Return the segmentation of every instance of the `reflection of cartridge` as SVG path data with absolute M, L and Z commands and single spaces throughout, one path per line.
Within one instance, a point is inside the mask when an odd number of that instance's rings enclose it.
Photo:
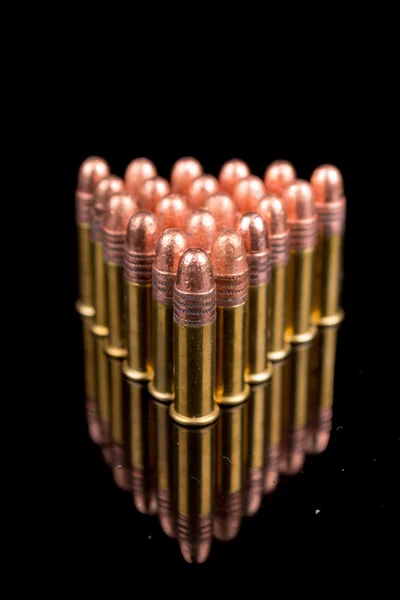
M 216 487 L 214 533 L 215 537 L 222 542 L 234 539 L 239 532 L 243 511 L 243 462 L 245 434 L 244 429 L 244 417 L 245 403 L 235 406 L 221 406 L 221 412 L 216 427 Z
M 152 342 L 151 332 L 152 328 L 152 265 L 154 260 L 156 244 L 159 236 L 159 231 L 155 215 L 148 211 L 139 211 L 130 218 L 126 237 L 124 261 L 125 297 L 125 320 L 127 331 L 127 358 L 123 366 L 123 372 L 127 377 L 136 381 L 149 381 L 153 375 L 153 366 L 151 346 Z
M 233 199 L 239 213 L 243 214 L 247 212 L 257 210 L 258 204 L 265 194 L 266 192 L 264 183 L 260 178 L 254 175 L 248 175 L 248 176 L 240 180 L 235 187 L 233 194 Z
M 79 298 L 76 304 L 76 309 L 81 315 L 90 317 L 94 315 L 93 282 L 93 273 L 91 255 L 90 232 L 90 211 L 93 201 L 93 192 L 98 182 L 105 177 L 109 175 L 109 166 L 103 159 L 96 157 L 89 157 L 82 164 L 79 171 L 77 188 L 76 193 L 76 221 L 77 225 L 79 272 Z
M 268 304 L 268 358 L 272 361 L 281 360 L 291 350 L 284 340 L 286 325 L 287 276 L 289 256 L 289 231 L 286 218 L 286 212 L 282 201 L 276 195 L 268 194 L 259 202 L 258 211 L 268 225 L 271 270 Z
M 170 176 L 172 192 L 185 195 L 187 194 L 192 180 L 193 180 L 203 174 L 203 168 L 197 159 L 190 157 L 182 157 L 174 163 L 171 172 L 171 178 Z
M 268 285 L 270 272 L 267 226 L 263 218 L 258 213 L 247 213 L 239 220 L 238 231 L 243 237 L 247 253 L 247 258 L 249 266 L 249 285 L 247 311 L 247 354 L 245 372 L 245 378 L 248 383 L 255 384 L 263 382 L 271 376 L 271 366 L 267 359 L 267 333 Z
M 129 397 L 129 408 L 130 418 L 127 423 L 130 428 L 129 438 L 130 454 L 130 461 L 132 468 L 132 490 L 134 503 L 138 511 L 144 514 L 153 515 L 157 513 L 156 486 L 156 450 L 155 427 L 155 407 L 148 393 L 146 384 L 126 379 L 127 392 Z
M 86 417 L 88 426 L 89 434 L 93 442 L 97 444 L 101 444 L 101 431 L 96 394 L 96 353 L 95 341 L 91 331 L 92 327 L 92 319 L 88 317 L 82 317 L 83 339 L 84 367 L 85 395 L 85 403 Z
M 188 189 L 187 200 L 189 209 L 193 211 L 203 207 L 208 197 L 218 192 L 219 188 L 218 180 L 214 176 L 207 174 L 203 174 L 192 180 Z
M 112 463 L 111 464 L 115 483 L 122 489 L 127 491 L 131 491 L 130 439 L 130 415 L 129 398 L 127 392 L 126 381 L 122 373 L 120 358 L 109 357 L 109 371 L 111 410 Z
M 284 377 L 284 384 L 282 410 L 280 472 L 286 475 L 293 475 L 299 472 L 303 466 L 305 455 L 305 430 L 307 422 L 307 410 L 309 391 L 309 366 L 310 348 L 312 341 L 299 345 L 294 345 L 287 364 L 288 372 Z
M 219 232 L 213 245 L 211 257 L 216 285 L 217 311 L 216 358 L 215 391 L 215 400 L 220 404 L 237 404 L 243 402 L 248 395 L 249 389 L 244 380 L 246 343 L 246 305 L 248 290 L 249 269 L 247 262 L 246 249 L 241 235 L 232 229 L 224 229 Z
M 290 255 L 288 279 L 287 312 L 287 320 L 286 337 L 288 342 L 302 343 L 311 340 L 315 333 L 315 328 L 311 323 L 313 277 L 314 273 L 314 257 L 316 241 L 316 230 L 317 222 L 314 197 L 310 184 L 304 181 L 299 180 L 286 190 L 285 198 L 288 222 L 290 230 Z
M 179 263 L 173 296 L 174 344 L 174 373 L 175 399 L 169 410 L 172 418 L 182 425 L 200 426 L 212 423 L 219 416 L 219 408 L 214 399 L 215 346 L 216 290 L 211 263 L 207 253 L 200 249 L 188 249 L 183 253 Z
M 340 303 L 343 238 L 346 206 L 344 196 L 342 176 L 336 167 L 328 165 L 323 165 L 315 170 L 311 178 L 311 184 L 314 192 L 318 217 L 318 242 L 316 252 L 316 272 L 314 282 L 313 305 L 313 320 L 316 324 L 328 326 L 338 324 L 343 318 L 343 312 L 340 308 Z
M 152 346 L 154 377 L 149 386 L 149 390 L 154 397 L 162 401 L 173 401 L 174 386 L 173 381 L 173 289 L 180 258 L 187 246 L 187 239 L 184 233 L 176 229 L 168 229 L 161 235 L 156 248 L 156 253 L 152 271 L 152 325 L 153 337 Z
M 293 166 L 290 162 L 283 160 L 276 160 L 269 165 L 265 171 L 264 180 L 266 191 L 280 196 L 284 195 L 285 190 L 296 180 L 296 172 Z
M 156 481 L 157 499 L 158 515 L 161 526 L 165 534 L 171 537 L 175 537 L 175 521 L 172 502 L 173 494 L 173 482 L 172 443 L 172 422 L 169 416 L 169 403 L 154 401 L 155 421 L 156 455 Z
M 157 176 L 157 170 L 153 162 L 146 158 L 141 158 L 135 159 L 129 163 L 126 169 L 124 177 L 127 191 L 137 201 L 143 182 Z
M 186 428 L 175 423 L 173 427 L 174 471 L 174 511 L 176 515 L 176 534 L 184 559 L 188 562 L 203 563 L 207 558 L 211 548 L 213 533 L 213 520 L 215 485 L 215 424 L 201 428 Z
M 247 164 L 243 161 L 239 159 L 232 159 L 223 164 L 219 175 L 219 179 L 221 190 L 222 191 L 230 195 L 232 195 L 238 182 L 242 179 L 250 175 L 250 170 Z
M 328 444 L 332 425 L 332 410 L 334 386 L 334 374 L 337 339 L 338 326 L 321 327 L 318 332 L 317 337 L 312 347 L 310 359 L 311 364 L 310 373 L 310 390 L 306 437 L 306 452 L 310 454 L 318 454 L 324 451 Z
M 211 213 L 211 212 L 204 208 L 200 208 L 193 211 L 189 218 L 187 226 L 188 246 L 195 248 L 201 248 L 207 252 L 210 253 L 216 234 L 217 228 L 215 219 Z

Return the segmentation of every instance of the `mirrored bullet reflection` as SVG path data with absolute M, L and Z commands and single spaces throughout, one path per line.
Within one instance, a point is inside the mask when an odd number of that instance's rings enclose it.
M 102 440 L 101 434 L 101 430 L 99 414 L 99 409 L 96 386 L 96 352 L 95 341 L 92 332 L 92 319 L 89 317 L 82 317 L 83 346 L 84 362 L 85 399 L 85 406 L 87 422 L 90 436 L 93 442 L 100 445 Z

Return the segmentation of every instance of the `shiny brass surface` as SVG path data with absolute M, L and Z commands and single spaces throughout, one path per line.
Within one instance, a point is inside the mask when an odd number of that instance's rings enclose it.
M 289 376 L 288 371 L 288 359 L 287 357 L 281 361 L 274 362 L 269 395 L 266 402 L 264 466 L 264 493 L 271 493 L 277 486 L 279 479 L 279 469 L 281 434 L 282 412 L 282 408 L 284 401 L 285 382 L 287 382 Z
M 157 500 L 159 521 L 164 532 L 170 537 L 176 537 L 172 500 L 173 494 L 172 428 L 173 426 L 169 414 L 169 407 L 167 403 L 154 401 L 155 421 L 156 455 L 156 478 Z
M 107 462 L 110 464 L 111 459 L 110 455 L 112 442 L 111 429 L 111 409 L 110 394 L 109 367 L 107 355 L 105 353 L 107 343 L 107 338 L 100 336 L 95 336 L 96 358 L 96 375 L 99 415 L 101 431 L 101 441 L 103 452 Z
M 125 281 L 125 296 L 126 300 L 125 313 L 125 321 L 127 337 L 127 346 L 128 354 L 123 366 L 123 372 L 129 378 L 138 381 L 148 381 L 153 377 L 152 354 L 152 320 L 151 316 L 152 300 L 152 288 L 151 284 L 147 285 L 141 284 L 135 284 Z
M 101 436 L 97 396 L 96 381 L 96 367 L 95 342 L 91 331 L 92 325 L 92 319 L 84 316 L 82 319 L 83 343 L 84 367 L 85 395 L 85 399 L 86 413 L 89 433 L 95 444 L 101 444 Z
M 271 268 L 271 277 L 268 286 L 268 337 L 268 351 L 267 355 L 269 360 L 274 361 L 282 360 L 290 351 L 290 346 L 285 342 L 286 316 L 287 283 L 288 271 L 288 264 L 282 264 Z
M 93 319 L 93 325 L 92 329 L 94 334 L 98 336 L 106 336 L 109 334 L 108 323 L 107 291 L 106 286 L 106 268 L 104 260 L 104 248 L 103 243 L 99 241 L 92 242 L 93 277 L 94 283 L 94 301 L 95 315 Z
M 159 400 L 169 402 L 174 398 L 173 344 L 171 342 L 173 338 L 173 307 L 159 302 L 153 298 L 152 303 L 153 327 L 152 331 L 153 341 L 153 356 L 154 376 L 153 380 L 149 385 L 149 390 L 152 395 Z
M 318 236 L 318 242 L 316 250 L 315 265 L 315 273 L 313 291 L 313 310 L 312 314 L 313 322 L 318 325 L 329 326 L 338 324 L 343 320 L 344 314 L 340 307 L 340 297 L 343 239 L 343 233 L 329 234 L 325 235 L 320 232 Z
M 127 356 L 126 341 L 124 319 L 124 289 L 123 266 L 115 263 L 106 263 L 107 285 L 107 299 L 109 314 L 109 343 L 107 349 L 107 353 L 110 357 L 119 358 L 123 358 Z
M 245 376 L 245 381 L 252 384 L 260 383 L 267 380 L 271 377 L 271 366 L 267 359 L 267 301 L 268 283 L 255 286 L 249 286 L 247 309 L 246 359 Z
M 301 251 L 290 250 L 290 256 L 288 278 L 287 307 L 286 330 L 286 341 L 293 343 L 303 343 L 311 340 L 315 334 L 315 326 L 311 324 L 312 301 L 312 294 L 314 271 L 314 249 L 306 249 Z
M 78 253 L 79 266 L 78 270 L 79 276 L 79 299 L 76 304 L 76 310 L 84 317 L 91 317 L 95 315 L 93 289 L 93 272 L 91 251 L 90 230 L 90 225 L 87 223 L 79 223 L 77 227 Z
M 113 475 L 116 483 L 122 490 L 131 491 L 131 470 L 129 449 L 130 439 L 129 405 L 126 388 L 124 386 L 124 379 L 121 366 L 121 359 L 115 358 L 109 358 L 111 414 L 111 426 L 113 450 Z
M 232 307 L 217 307 L 216 359 L 215 390 L 215 400 L 220 404 L 237 404 L 242 402 L 248 397 L 249 389 L 244 380 L 245 359 L 246 323 L 246 303 L 241 305 Z

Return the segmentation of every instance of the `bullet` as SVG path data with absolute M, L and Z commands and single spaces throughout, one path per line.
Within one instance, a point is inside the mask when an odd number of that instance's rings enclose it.
M 311 323 L 312 301 L 312 292 L 314 272 L 314 259 L 317 229 L 317 222 L 314 197 L 310 184 L 303 180 L 299 180 L 286 190 L 284 201 L 286 205 L 288 223 L 290 231 L 290 255 L 288 275 L 287 311 L 286 324 L 286 341 L 292 343 L 303 343 L 311 340 L 315 334 L 315 327 Z
M 215 424 L 206 427 L 196 428 L 186 428 L 174 422 L 173 426 L 174 472 L 174 511 L 176 515 L 176 533 L 182 555 L 187 562 L 203 563 L 208 557 L 212 545 L 215 489 Z
M 216 289 L 210 259 L 204 250 L 192 248 L 185 251 L 180 260 L 173 295 L 174 347 L 174 375 L 175 399 L 170 408 L 170 416 L 181 425 L 200 426 L 210 424 L 218 418 L 220 408 L 214 401 L 215 351 Z
M 152 267 L 155 255 L 155 250 L 159 235 L 159 230 L 155 214 L 142 210 L 135 213 L 130 219 L 127 230 L 124 255 L 125 304 L 125 317 L 127 332 L 127 359 L 122 366 L 125 376 L 136 381 L 149 381 L 153 376 L 152 343 Z
M 171 172 L 171 188 L 174 193 L 185 195 L 187 194 L 192 180 L 203 174 L 203 168 L 197 159 L 190 157 L 183 157 L 176 161 L 173 166 Z
M 173 508 L 173 465 L 172 456 L 173 452 L 172 427 L 172 422 L 169 416 L 169 403 L 154 401 L 155 419 L 156 455 L 156 482 L 158 515 L 161 527 L 166 535 L 172 538 L 176 538 L 175 523 L 175 518 Z
M 270 267 L 267 226 L 263 218 L 258 213 L 247 213 L 240 218 L 237 230 L 242 236 L 245 244 L 249 269 L 249 284 L 247 308 L 247 329 L 245 379 L 247 383 L 255 384 L 260 383 L 270 378 L 271 374 L 271 366 L 267 359 L 268 345 L 267 335 L 268 287 L 270 276 Z
M 289 254 L 289 230 L 287 223 L 286 211 L 282 201 L 275 195 L 267 194 L 259 203 L 257 212 L 263 217 L 267 224 L 268 230 L 270 254 L 271 274 L 269 286 L 268 310 L 268 359 L 272 361 L 281 360 L 290 352 L 290 346 L 285 342 L 287 285 Z
M 138 203 L 139 209 L 154 212 L 156 206 L 160 201 L 163 198 L 170 193 L 170 186 L 167 180 L 158 176 L 145 180 L 142 184 L 139 190 Z
M 205 204 L 205 208 L 209 210 L 216 220 L 217 230 L 228 228 L 235 228 L 237 219 L 237 209 L 231 197 L 224 193 L 217 193 L 208 198 Z
M 230 195 L 233 195 L 236 186 L 238 182 L 242 179 L 246 177 L 251 173 L 249 168 L 247 164 L 243 161 L 239 159 L 231 159 L 224 164 L 221 169 L 219 176 L 220 190 Z
M 204 174 L 192 180 L 188 188 L 187 201 L 189 209 L 193 211 L 203 207 L 208 197 L 218 192 L 219 190 L 219 181 L 213 176 L 208 174 Z
M 283 160 L 276 160 L 268 166 L 265 172 L 264 181 L 267 192 L 275 194 L 279 196 L 283 196 L 287 188 L 294 183 L 295 183 L 297 175 L 293 166 L 290 162 Z
M 343 182 L 340 171 L 332 165 L 322 165 L 313 172 L 311 179 L 311 185 L 314 193 L 318 218 L 318 241 L 316 251 L 315 264 L 316 262 L 313 296 L 313 322 L 322 326 L 330 326 L 338 324 L 343 320 L 344 314 L 340 306 L 342 259 L 345 222 L 346 202 L 344 195 Z
M 329 442 L 332 425 L 332 411 L 334 388 L 334 378 L 337 338 L 339 325 L 328 327 L 320 327 L 315 341 L 311 349 L 310 388 L 305 448 L 307 454 L 319 454 L 325 450 Z
M 149 384 L 149 391 L 157 400 L 170 402 L 174 399 L 173 350 L 173 290 L 180 258 L 187 247 L 187 237 L 185 233 L 176 229 L 167 229 L 160 237 L 156 248 L 156 252 L 152 270 L 152 319 L 153 323 L 152 334 L 152 346 L 154 377 Z
M 248 397 L 249 389 L 244 380 L 246 349 L 246 305 L 248 293 L 249 273 L 245 244 L 240 234 L 232 229 L 224 229 L 219 232 L 213 245 L 211 257 L 216 287 L 217 312 L 216 355 L 216 366 L 214 399 L 220 404 L 234 405 L 242 402 Z
M 187 205 L 183 195 L 172 193 L 161 199 L 155 208 L 155 213 L 159 226 L 161 232 L 171 228 L 186 230 L 188 215 Z
M 94 190 L 98 182 L 110 174 L 110 170 L 108 164 L 102 158 L 96 157 L 89 157 L 84 161 L 79 169 L 77 187 L 75 196 L 76 208 L 76 218 L 78 245 L 79 275 L 79 298 L 76 304 L 76 309 L 82 316 L 91 317 L 94 315 L 93 281 L 93 274 L 91 257 L 90 234 L 90 211 L 93 201 L 93 196 Z
M 243 463 L 245 432 L 244 427 L 244 412 L 246 404 L 242 403 L 236 406 L 222 406 L 220 416 L 216 425 L 216 494 L 215 505 L 214 536 L 221 541 L 228 541 L 234 539 L 239 532 L 243 511 Z
M 127 191 L 137 201 L 141 187 L 144 181 L 153 178 L 157 176 L 157 170 L 153 162 L 146 158 L 137 158 L 130 162 L 126 169 L 124 177 Z
M 187 227 L 188 243 L 189 247 L 194 247 L 201 248 L 208 253 L 210 253 L 217 231 L 216 221 L 211 212 L 204 208 L 200 208 L 191 213 L 189 218 Z
M 257 210 L 259 201 L 264 197 L 266 192 L 264 183 L 260 178 L 254 175 L 249 175 L 238 182 L 233 193 L 233 200 L 239 213 L 244 214 L 244 213 Z

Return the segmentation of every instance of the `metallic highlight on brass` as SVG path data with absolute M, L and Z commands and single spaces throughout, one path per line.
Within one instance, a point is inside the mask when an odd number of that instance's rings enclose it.
M 266 191 L 280 196 L 284 195 L 286 189 L 295 182 L 297 175 L 293 166 L 290 162 L 283 160 L 276 160 L 267 167 L 264 177 Z
M 213 245 L 211 258 L 213 267 L 216 286 L 217 310 L 216 361 L 215 388 L 214 398 L 220 404 L 237 404 L 242 402 L 248 397 L 249 389 L 244 380 L 246 341 L 246 305 L 248 290 L 248 268 L 246 250 L 242 237 L 232 229 L 223 229 L 219 233 Z
M 83 316 L 90 317 L 94 315 L 95 311 L 94 307 L 93 276 L 91 253 L 90 234 L 91 209 L 93 202 L 93 194 L 96 186 L 100 180 L 106 177 L 111 173 L 108 165 L 103 159 L 96 157 L 89 157 L 84 161 L 79 169 L 77 187 L 75 195 L 78 248 L 79 274 L 79 298 L 76 304 L 76 310 Z
M 192 180 L 189 186 L 187 196 L 188 208 L 194 211 L 197 209 L 204 207 L 204 205 L 209 196 L 213 195 L 219 191 L 219 185 L 218 180 L 213 176 L 208 174 L 204 174 Z
M 215 483 L 215 425 L 202 428 L 186 428 L 174 422 L 173 427 L 174 502 L 174 511 L 176 515 L 176 533 L 182 555 L 187 562 L 203 563 L 208 557 L 212 545 Z
M 179 262 L 182 254 L 187 249 L 187 238 L 184 233 L 176 229 L 168 229 L 161 236 L 158 242 L 152 270 L 152 291 L 153 297 L 152 304 L 153 324 L 152 347 L 154 375 L 153 381 L 149 385 L 149 390 L 154 397 L 161 401 L 171 401 L 174 397 L 173 368 L 173 290 Z
M 271 493 L 277 486 L 279 480 L 280 458 L 281 431 L 282 415 L 282 407 L 284 404 L 284 399 L 285 385 L 287 389 L 288 371 L 288 355 L 283 360 L 274 362 L 270 388 L 268 399 L 266 403 L 265 432 L 264 471 L 264 494 Z
M 203 168 L 199 162 L 199 161 L 192 157 L 183 157 L 174 163 L 171 172 L 171 187 L 173 192 L 185 195 L 188 193 L 192 180 L 203 174 Z
M 332 425 L 332 410 L 334 390 L 334 376 L 338 330 L 340 326 L 319 327 L 317 337 L 311 349 L 310 388 L 310 392 L 308 408 L 308 419 L 306 432 L 305 449 L 307 454 L 319 454 L 325 450 L 329 442 Z
M 221 169 L 219 176 L 221 191 L 225 192 L 230 195 L 232 195 L 238 182 L 242 179 L 250 175 L 250 170 L 247 164 L 243 161 L 239 159 L 233 159 L 226 162 Z
M 157 176 L 143 182 L 139 190 L 138 203 L 140 209 L 154 212 L 156 206 L 161 199 L 170 193 L 170 186 L 168 181 L 161 177 Z
M 138 198 L 141 187 L 144 181 L 153 178 L 157 176 L 157 170 L 153 162 L 146 158 L 137 158 L 130 162 L 126 169 L 124 177 L 127 191 L 136 199 Z
M 123 366 L 123 372 L 127 377 L 136 381 L 149 381 L 153 376 L 152 345 L 152 267 L 155 255 L 155 249 L 159 236 L 158 224 L 155 215 L 148 211 L 139 211 L 131 217 L 128 226 L 125 245 L 124 264 L 125 294 L 125 317 L 127 332 L 127 346 L 128 354 Z
M 215 218 L 217 226 L 217 230 L 228 228 L 235 228 L 237 217 L 237 209 L 231 197 L 224 193 L 217 193 L 208 198 L 205 204 L 205 208 L 209 210 Z
M 111 423 L 111 409 L 109 361 L 105 352 L 108 342 L 107 337 L 95 335 L 96 359 L 96 372 L 97 394 L 101 434 L 101 444 L 104 457 L 108 465 L 112 466 L 112 446 Z
M 161 231 L 172 228 L 186 230 L 188 215 L 187 205 L 184 197 L 179 194 L 171 193 L 164 197 L 155 207 L 155 214 L 157 218 L 160 230 Z
M 210 254 L 211 248 L 215 238 L 217 230 L 216 222 L 211 212 L 203 208 L 199 208 L 192 213 L 188 221 L 187 230 L 189 247 L 194 247 L 201 248 Z
M 214 534 L 219 541 L 228 541 L 234 539 L 239 532 L 243 511 L 243 462 L 245 435 L 244 426 L 244 413 L 246 404 L 242 404 L 233 407 L 223 406 L 216 427 L 216 488 Z
M 169 416 L 169 404 L 167 403 L 154 401 L 155 421 L 156 453 L 157 500 L 158 510 L 158 515 L 161 527 L 166 535 L 172 538 L 176 538 L 175 525 L 175 519 L 173 511 L 173 471 L 174 467 L 172 459 L 172 451 L 173 447 L 172 434 L 172 422 Z
M 256 213 L 247 213 L 241 217 L 238 226 L 238 232 L 242 235 L 246 248 L 249 267 L 249 284 L 247 310 L 247 330 L 245 379 L 247 383 L 256 384 L 267 380 L 271 375 L 271 366 L 267 360 L 268 342 L 267 336 L 268 286 L 270 275 L 267 225 L 261 216 Z
M 346 206 L 344 194 L 342 175 L 336 167 L 329 165 L 323 165 L 315 170 L 311 178 L 311 185 L 315 195 L 318 218 L 318 240 L 316 254 L 316 272 L 314 280 L 313 301 L 313 322 L 319 325 L 329 326 L 338 324 L 342 321 L 344 314 L 340 307 L 342 261 Z
M 214 401 L 213 391 L 215 368 L 215 340 L 216 294 L 215 284 L 210 260 L 206 252 L 200 249 L 188 249 L 183 253 L 179 263 L 173 298 L 174 340 L 174 368 L 175 402 L 171 405 L 170 414 L 178 423 L 185 425 L 200 426 L 211 423 L 219 416 L 219 407 Z
M 290 257 L 288 275 L 287 313 L 286 334 L 285 338 L 287 342 L 296 343 L 303 343 L 312 339 L 315 334 L 315 326 L 311 324 L 312 301 L 312 293 L 314 273 L 314 258 L 316 242 L 317 224 L 314 196 L 310 184 L 305 181 L 299 180 L 287 189 L 285 195 L 285 201 L 287 213 L 287 220 L 290 231 Z
M 130 412 L 128 392 L 121 368 L 121 360 L 118 358 L 109 357 L 109 370 L 111 413 L 112 456 L 112 470 L 114 480 L 117 486 L 126 491 L 131 491 L 131 474 L 132 470 L 130 462 Z
M 239 212 L 243 214 L 250 211 L 256 211 L 260 200 L 262 199 L 266 192 L 263 181 L 258 177 L 254 175 L 249 175 L 237 183 L 233 193 L 233 199 Z
M 91 331 L 92 325 L 92 320 L 86 317 L 82 317 L 83 341 L 84 367 L 85 389 L 85 402 L 87 422 L 90 436 L 94 443 L 101 444 L 101 440 L 102 442 L 97 398 L 95 342 Z
M 272 361 L 281 360 L 289 353 L 290 347 L 284 340 L 286 325 L 286 314 L 287 280 L 289 256 L 289 229 L 287 225 L 286 211 L 283 202 L 277 195 L 268 194 L 259 202 L 258 211 L 267 223 L 269 235 L 271 274 L 268 303 L 268 359 Z

